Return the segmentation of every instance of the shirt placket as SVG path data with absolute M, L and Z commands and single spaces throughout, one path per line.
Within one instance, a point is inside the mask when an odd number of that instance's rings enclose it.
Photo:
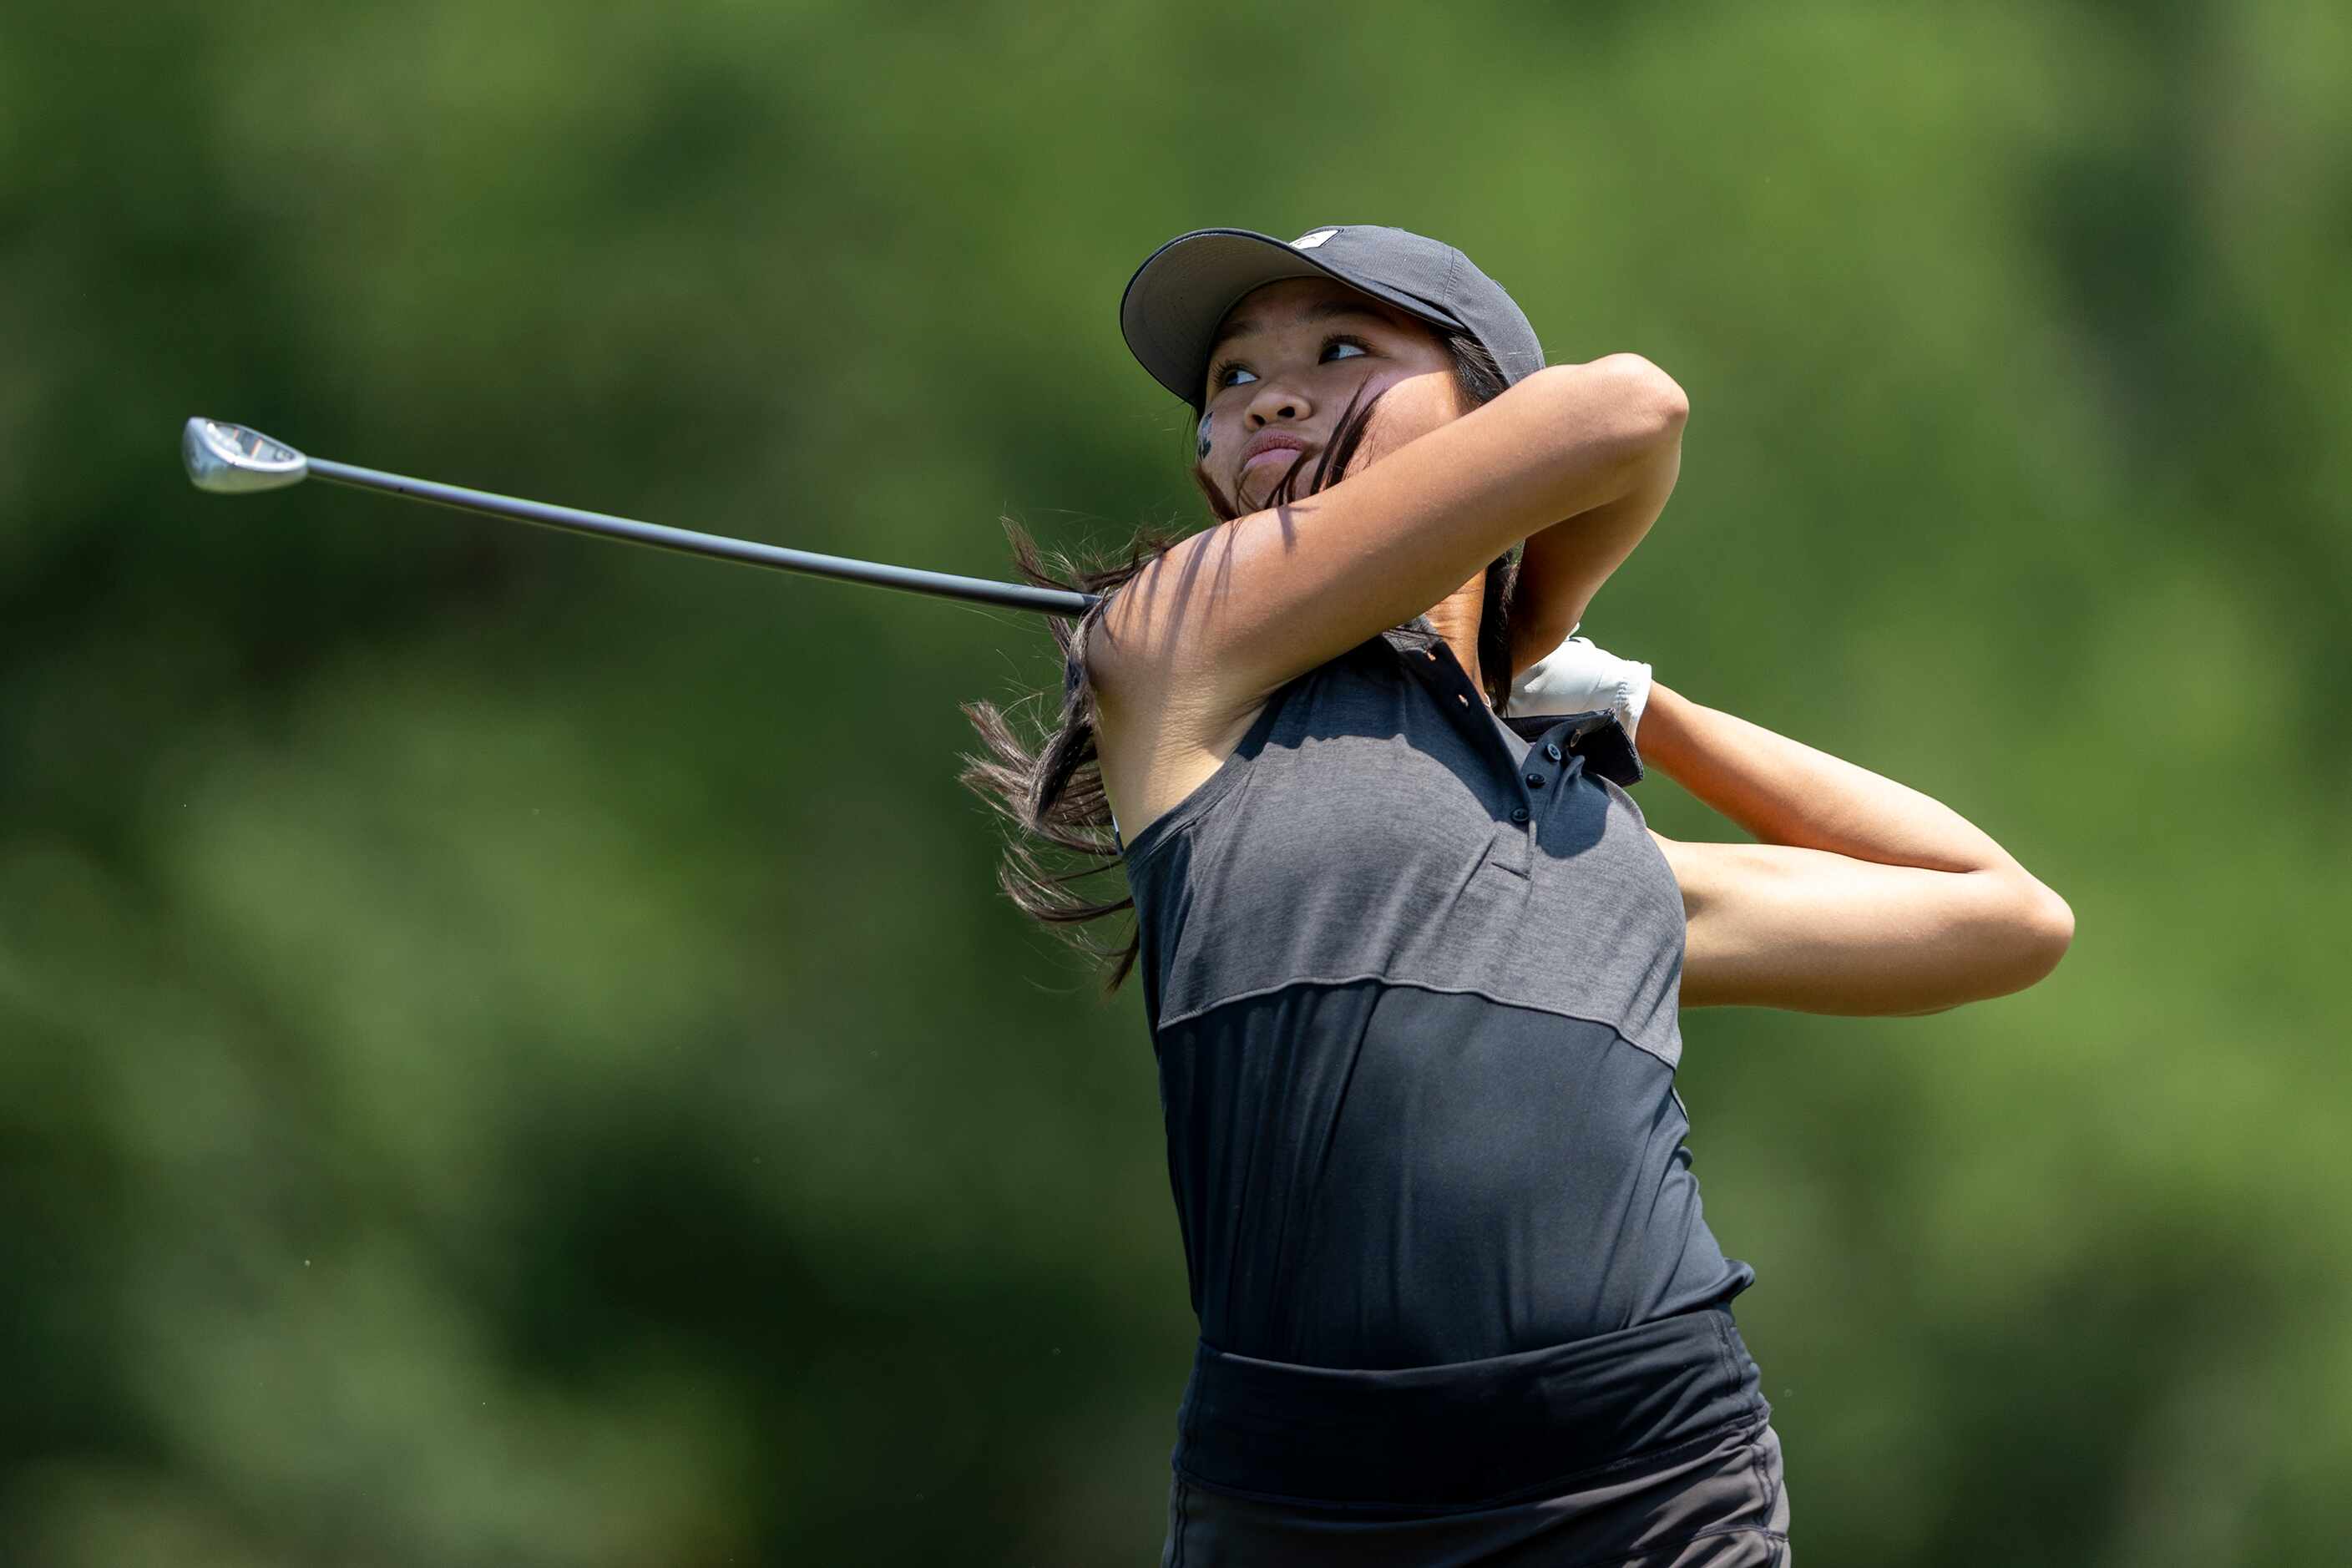
M 1578 726 L 1565 718 L 1531 742 L 1524 760 L 1513 754 L 1512 736 L 1485 700 L 1442 637 L 1423 649 L 1424 674 L 1443 691 L 1450 693 L 1455 711 L 1490 753 L 1499 760 L 1504 786 L 1504 808 L 1487 853 L 1486 862 L 1524 878 L 1531 874 L 1534 845 L 1547 807 L 1558 798 L 1563 779 L 1582 763 L 1569 751 Z

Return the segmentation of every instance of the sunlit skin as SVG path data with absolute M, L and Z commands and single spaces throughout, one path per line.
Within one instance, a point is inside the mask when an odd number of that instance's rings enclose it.
M 1210 360 L 1196 447 L 1202 475 L 1241 512 L 1259 508 L 1297 454 L 1282 451 L 1244 463 L 1252 439 L 1268 431 L 1293 436 L 1306 443 L 1306 463 L 1293 493 L 1304 487 L 1351 397 L 1383 397 L 1350 468 L 1357 472 L 1414 438 L 1468 413 L 1446 344 L 1433 327 L 1334 279 L 1283 279 L 1251 291 L 1227 314 Z M 1475 686 L 1484 689 L 1477 659 L 1477 632 L 1485 608 L 1483 572 L 1425 612 L 1432 625 L 1449 644 Z
M 1643 760 L 1745 831 L 1755 843 L 1685 842 L 1651 835 L 1680 886 L 1686 918 L 1680 999 L 1684 1006 L 1735 1004 L 1864 1016 L 1932 1012 L 2030 986 L 2056 965 L 2074 934 L 2070 908 L 1981 830 L 1928 795 L 1690 699 L 1656 682 L 1636 735 Z M 1255 515 L 1297 453 L 1249 460 L 1251 441 L 1272 432 L 1297 437 L 1312 469 L 1352 395 L 1385 393 L 1349 468 L 1357 476 L 1419 438 L 1472 413 L 1438 331 L 1340 283 L 1310 278 L 1262 286 L 1229 312 L 1205 378 L 1203 417 L 1194 435 L 1199 477 L 1242 514 Z M 1590 597 L 1553 564 L 1590 560 L 1596 526 L 1638 541 L 1675 488 L 1685 407 L 1680 389 L 1644 362 L 1623 355 L 1538 372 L 1553 386 L 1592 384 L 1596 399 L 1645 398 L 1674 412 L 1657 423 L 1654 459 L 1634 468 L 1631 489 L 1529 537 L 1513 610 L 1515 662 L 1528 664 L 1549 650 Z M 1198 679 L 1163 689 L 1142 689 L 1102 709 L 1104 783 L 1132 834 L 1211 776 L 1238 741 L 1255 709 L 1235 707 Z M 1478 689 L 1477 636 L 1484 609 L 1484 569 L 1424 612 Z M 1554 604 L 1547 583 L 1569 582 L 1575 599 Z

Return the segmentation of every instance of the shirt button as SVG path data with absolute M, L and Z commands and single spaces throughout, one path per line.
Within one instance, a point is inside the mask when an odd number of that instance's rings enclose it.
M 1528 821 L 1530 814 L 1526 806 L 1518 806 L 1513 808 L 1510 814 L 1511 820 L 1516 824 L 1524 824 Z
M 1544 774 L 1531 772 L 1525 775 L 1525 782 L 1529 788 L 1542 788 L 1547 781 Z
M 1549 760 L 1557 763 L 1562 759 L 1562 749 L 1556 743 L 1547 743 L 1544 748 L 1544 752 Z

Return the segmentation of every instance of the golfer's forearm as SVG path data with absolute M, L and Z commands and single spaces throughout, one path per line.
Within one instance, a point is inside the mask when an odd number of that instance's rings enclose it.
M 1654 684 L 1637 729 L 1641 757 L 1762 843 L 1804 847 L 1879 863 L 1950 871 L 2004 870 L 2027 875 L 2000 846 L 1954 811 L 1922 793 L 1728 713 L 1693 701 L 1662 685 Z
M 1632 552 L 1660 515 L 1679 475 L 1680 446 L 1677 440 L 1659 452 L 1656 460 L 1644 470 L 1640 485 L 1628 495 L 1548 528 L 1527 541 L 1513 596 L 1510 623 L 1514 674 L 1545 657 L 1570 635 L 1603 581 Z
M 1513 674 L 1546 656 L 1569 636 L 1599 588 L 1641 542 L 1664 509 L 1679 475 L 1683 427 L 1688 406 L 1680 388 L 1664 372 L 1643 361 L 1644 379 L 1634 382 L 1626 395 L 1664 400 L 1672 411 L 1628 478 L 1628 487 L 1616 497 L 1567 518 L 1527 538 L 1511 610 Z

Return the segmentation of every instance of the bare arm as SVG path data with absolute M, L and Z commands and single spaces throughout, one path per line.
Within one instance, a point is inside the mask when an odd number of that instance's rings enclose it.
M 1645 470 L 1623 495 L 1588 513 L 1545 529 L 1527 539 L 1512 598 L 1510 674 L 1515 676 L 1548 655 L 1571 634 L 1603 584 L 1641 542 L 1665 506 L 1680 473 L 1680 443 L 1663 460 Z
M 2026 988 L 2053 969 L 2073 938 L 2072 910 L 1987 835 L 1927 795 L 1656 685 L 1638 727 L 1643 758 L 1762 842 L 1755 844 L 1686 843 L 1654 835 L 1681 884 L 1688 926 L 1681 995 L 1685 1006 L 1744 1004 L 1828 1014 L 1885 1015 L 1927 1013 Z
M 1213 734 L 1292 678 L 1433 605 L 1518 540 L 1541 530 L 1559 534 L 1559 552 L 1589 560 L 1596 585 L 1636 542 L 1611 505 L 1654 484 L 1660 466 L 1675 460 L 1686 406 L 1680 387 L 1646 359 L 1624 354 L 1539 370 L 1483 406 L 1409 441 L 1322 492 L 1284 507 L 1253 512 L 1183 541 L 1114 595 L 1086 652 L 1089 676 L 1113 721 L 1147 713 L 1171 735 L 1138 738 L 1153 746 Z

